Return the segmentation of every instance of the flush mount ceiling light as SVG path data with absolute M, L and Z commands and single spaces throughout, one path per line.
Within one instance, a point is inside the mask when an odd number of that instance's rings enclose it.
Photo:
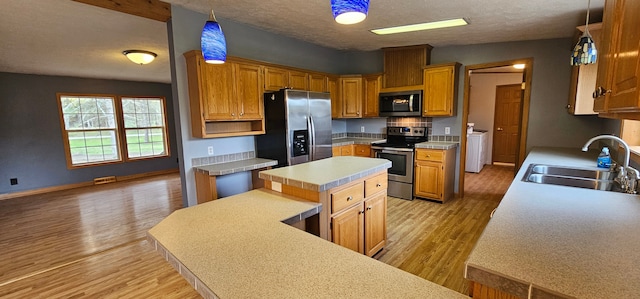
M 331 0 L 331 6 L 334 18 L 337 23 L 346 25 L 355 24 L 361 22 L 366 18 L 368 11 L 369 4 L 369 0 Z
M 468 25 L 468 22 L 462 18 L 457 18 L 459 19 L 454 19 L 432 22 L 392 27 L 370 30 L 374 33 L 380 35 L 392 34 L 409 32 L 443 28 L 461 26 Z
M 223 64 L 226 60 L 227 49 L 226 46 L 226 39 L 218 22 L 216 21 L 214 13 L 212 8 L 208 21 L 204 25 L 201 36 L 201 50 L 206 63 L 215 64 Z
M 129 60 L 137 64 L 143 65 L 152 62 L 157 56 L 157 54 L 149 51 L 139 50 L 126 50 L 122 52 Z
M 574 48 L 571 57 L 571 65 L 576 66 L 595 63 L 597 59 L 597 52 L 595 44 L 588 30 L 589 16 L 590 0 L 588 2 L 585 30 L 579 41 Z
M 515 64 L 514 63 L 513 68 L 518 69 L 523 69 L 525 68 L 525 64 Z

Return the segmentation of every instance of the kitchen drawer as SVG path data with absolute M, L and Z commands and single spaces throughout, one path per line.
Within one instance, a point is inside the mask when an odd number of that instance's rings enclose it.
M 354 146 L 354 154 L 355 156 L 366 157 L 371 157 L 371 146 L 369 145 L 365 145 L 357 144 L 355 145 Z
M 357 184 L 339 191 L 335 192 L 331 194 L 331 213 L 335 213 L 355 203 L 362 201 L 364 197 L 364 181 Z
M 383 190 L 386 190 L 388 186 L 388 179 L 386 171 L 385 173 L 376 176 L 365 181 L 365 197 L 369 197 L 374 194 Z
M 444 151 L 442 150 L 426 149 L 416 149 L 416 160 L 425 161 L 442 162 L 444 159 Z
M 346 146 L 341 146 L 341 155 L 344 156 L 353 156 L 353 145 L 344 145 Z

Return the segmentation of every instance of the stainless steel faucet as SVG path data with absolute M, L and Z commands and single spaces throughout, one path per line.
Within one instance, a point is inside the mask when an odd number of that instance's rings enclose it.
M 640 179 L 640 172 L 637 170 L 629 166 L 630 154 L 630 150 L 628 145 L 625 141 L 618 137 L 613 135 L 600 135 L 592 138 L 586 142 L 582 149 L 582 151 L 586 152 L 590 144 L 597 140 L 604 139 L 610 139 L 616 141 L 622 145 L 625 150 L 625 155 L 623 163 L 619 170 L 618 177 L 616 178 L 625 192 L 635 194 L 637 191 L 638 180 Z

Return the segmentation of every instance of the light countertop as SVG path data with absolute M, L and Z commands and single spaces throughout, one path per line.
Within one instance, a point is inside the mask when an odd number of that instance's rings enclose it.
M 320 192 L 339 186 L 381 171 L 384 171 L 391 166 L 391 161 L 384 159 L 359 157 L 353 156 L 339 156 L 286 167 L 262 171 L 259 174 L 259 178 L 294 186 L 304 189 Z
M 252 158 L 250 159 L 240 160 L 236 161 L 213 164 L 197 166 L 193 168 L 197 171 L 205 173 L 211 176 L 223 175 L 235 173 L 237 172 L 248 171 L 277 165 L 277 160 L 266 159 L 260 158 Z
M 332 145 L 335 146 L 339 146 L 355 144 L 371 145 L 373 143 L 385 142 L 387 140 L 383 138 L 382 139 L 378 138 L 364 138 L 350 137 L 346 137 L 344 138 L 338 138 L 332 139 Z
M 206 298 L 311 298 L 469 298 L 466 296 L 322 239 L 280 222 L 293 217 L 307 217 L 319 211 L 318 204 L 300 201 L 279 193 L 263 189 L 259 189 L 176 211 L 148 231 L 149 242 Z
M 429 142 L 424 142 L 415 144 L 415 148 L 434 149 L 441 149 L 446 150 L 451 148 L 455 148 L 459 146 L 460 145 L 456 142 L 439 142 L 427 141 Z
M 534 148 L 524 163 L 474 248 L 467 261 L 466 278 L 525 297 L 531 294 L 529 298 L 545 298 L 550 294 L 562 297 L 593 298 L 636 298 L 640 293 L 640 214 L 640 196 L 627 194 L 570 187 L 539 184 L 521 181 L 530 163 L 537 163 L 595 169 L 597 151 L 582 153 L 580 149 Z

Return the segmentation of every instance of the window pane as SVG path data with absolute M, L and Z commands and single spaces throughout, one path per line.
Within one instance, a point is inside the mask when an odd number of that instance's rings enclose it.
M 77 113 L 70 113 L 64 115 L 65 127 L 68 130 L 73 130 L 82 129 L 82 118 L 81 114 Z
M 149 99 L 148 101 L 149 109 L 149 113 L 158 113 L 158 114 L 163 112 L 161 100 L 157 99 Z
M 85 142 L 84 132 L 69 132 L 68 135 L 69 146 L 71 149 L 82 148 L 84 149 L 86 145 Z
M 137 127 L 149 127 L 150 125 L 149 118 L 149 114 L 145 113 L 139 113 L 137 114 L 136 115 L 136 123 Z
M 61 99 L 61 102 L 62 110 L 65 115 L 68 113 L 79 113 L 80 111 L 80 103 L 78 98 L 77 98 L 66 97 Z
M 98 113 L 105 115 L 109 114 L 113 115 L 114 113 L 114 108 L 113 99 L 109 98 L 98 98 L 100 99 L 96 99 L 97 109 L 98 107 Z
M 165 153 L 164 143 L 162 142 L 154 142 L 153 145 L 153 155 L 164 155 Z
M 150 126 L 158 127 L 159 126 L 164 126 L 164 119 L 162 116 L 162 114 L 156 113 L 152 114 L 150 114 Z
M 96 100 L 93 98 L 81 98 L 80 101 L 80 105 L 81 113 L 85 114 L 87 113 L 91 113 L 96 114 L 98 111 L 96 103 Z
M 86 154 L 86 149 L 87 148 L 84 147 L 80 148 L 71 148 L 71 156 L 72 164 L 79 164 L 88 162 L 87 153 Z

